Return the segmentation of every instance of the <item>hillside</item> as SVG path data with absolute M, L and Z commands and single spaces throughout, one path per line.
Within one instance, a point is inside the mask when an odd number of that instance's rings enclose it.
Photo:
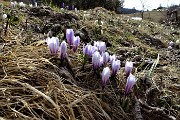
M 153 22 L 144 20 L 142 21 L 134 20 L 127 16 L 118 14 L 99 7 L 85 11 L 74 11 L 66 10 L 55 7 L 44 6 L 32 7 L 21 7 L 17 6 L 12 9 L 9 2 L 3 2 L 4 6 L 2 13 L 8 14 L 8 18 L 4 19 L 0 19 L 0 28 L 1 32 L 0 37 L 0 119 L 4 120 L 13 119 L 37 120 L 41 119 L 50 120 L 55 120 L 59 119 L 66 120 L 73 120 L 77 119 L 82 120 L 132 120 L 136 119 L 153 120 L 171 120 L 180 119 L 180 44 L 178 41 L 180 38 L 180 29 L 172 26 L 166 26 Z M 111 77 L 109 83 L 102 90 L 101 81 L 101 74 L 103 67 L 99 68 L 97 73 L 93 72 L 91 58 L 87 62 L 83 68 L 83 45 L 88 43 L 91 44 L 98 40 L 106 43 L 107 50 L 112 56 L 114 53 L 121 62 L 120 70 L 115 77 Z M 72 49 L 67 49 L 68 60 L 63 62 L 60 58 L 60 49 L 57 55 L 51 55 L 46 42 L 47 36 L 54 36 L 59 38 L 59 42 L 66 41 L 66 36 L 65 32 L 67 28 L 72 28 L 76 35 L 80 36 L 80 45 L 77 51 L 73 53 Z M 126 77 L 124 70 L 126 60 L 133 61 L 133 69 L 132 73 L 136 78 L 136 84 L 130 94 L 125 95 Z M 174 42 L 172 48 L 168 48 L 170 40 Z M 108 62 L 107 66 L 112 67 Z

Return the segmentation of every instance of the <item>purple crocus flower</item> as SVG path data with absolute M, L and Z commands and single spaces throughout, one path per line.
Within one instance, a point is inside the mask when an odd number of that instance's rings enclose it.
M 112 75 L 115 76 L 119 70 L 120 68 L 120 60 L 113 60 L 112 65 Z
M 75 37 L 74 35 L 73 48 L 74 53 L 77 49 L 80 43 L 80 37 L 78 36 Z
M 66 7 L 65 6 L 63 2 L 62 4 L 62 8 Z
M 109 60 L 112 66 L 113 59 L 114 60 L 116 60 L 116 55 L 114 54 L 112 55 L 110 55 Z
M 102 72 L 102 85 L 103 89 L 108 82 L 110 75 L 110 71 L 109 67 L 105 67 Z
M 67 59 L 67 45 L 65 41 L 63 41 L 60 46 L 60 56 L 61 60 Z
M 105 52 L 106 48 L 106 46 L 105 42 L 100 41 L 99 44 L 98 48 L 99 48 L 100 53 L 101 53 Z
M 133 63 L 130 61 L 126 61 L 125 66 L 125 70 L 126 76 L 127 78 L 130 74 L 133 68 Z
M 67 29 L 66 32 L 66 38 L 68 43 L 70 47 L 70 50 L 72 48 L 74 39 L 74 33 L 73 29 Z
M 67 11 L 69 8 L 69 6 L 66 6 Z
M 46 40 L 48 47 L 50 50 L 51 54 L 57 54 L 58 53 L 59 45 L 59 39 L 56 37 L 49 38 L 49 36 Z
M 96 70 L 99 66 L 99 64 L 101 56 L 99 52 L 97 50 L 92 56 L 92 61 L 93 69 Z
M 83 52 L 84 56 L 86 56 L 90 57 L 92 54 L 91 49 L 92 45 L 87 44 L 85 47 L 83 44 Z
M 136 82 L 135 75 L 134 77 L 131 73 L 127 79 L 125 90 L 125 93 L 126 95 L 129 94 L 132 89 L 133 85 L 134 86 Z
M 103 53 L 102 54 L 103 60 L 103 64 L 106 65 L 108 63 L 109 59 L 109 53 L 107 52 Z
M 74 5 L 72 5 L 72 10 L 74 10 Z

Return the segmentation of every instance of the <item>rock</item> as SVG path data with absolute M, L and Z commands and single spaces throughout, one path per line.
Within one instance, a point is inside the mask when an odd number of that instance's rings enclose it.
M 142 57 L 139 55 L 135 55 L 132 60 L 133 61 L 141 61 Z

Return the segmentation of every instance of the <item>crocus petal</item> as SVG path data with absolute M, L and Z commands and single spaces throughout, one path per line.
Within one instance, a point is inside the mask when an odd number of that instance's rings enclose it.
M 116 55 L 114 54 L 111 56 L 110 54 L 109 60 L 112 66 L 113 59 L 114 60 L 116 60 Z
M 134 77 L 131 73 L 127 79 L 125 90 L 125 93 L 126 95 L 129 94 L 129 93 L 134 85 L 135 85 L 136 81 L 135 76 Z
M 65 41 L 63 41 L 60 46 L 60 56 L 61 60 L 63 60 L 67 58 L 67 45 Z
M 129 76 L 133 68 L 133 63 L 130 61 L 126 61 L 125 66 L 125 71 L 127 78 Z
M 113 60 L 112 65 L 112 74 L 115 76 L 119 70 L 120 68 L 120 60 Z
M 100 56 L 99 62 L 99 66 L 100 68 L 103 64 L 103 58 L 104 57 Z
M 92 46 L 91 49 L 92 54 L 97 51 L 98 51 L 98 48 L 96 46 Z
M 100 41 L 99 44 L 99 49 L 100 53 L 101 53 L 105 52 L 106 48 L 106 46 L 105 42 Z
M 66 32 L 66 38 L 68 43 L 70 47 L 71 49 L 73 44 L 74 38 L 74 33 L 73 29 L 67 29 Z
M 99 41 L 94 41 L 94 46 L 98 48 L 99 50 Z
M 103 64 L 106 65 L 108 63 L 109 59 L 109 53 L 107 52 L 103 53 L 102 54 L 103 60 Z
M 102 72 L 102 86 L 104 87 L 108 82 L 110 75 L 110 71 L 109 67 L 105 67 Z
M 99 66 L 100 57 L 101 57 L 99 52 L 97 50 L 92 56 L 92 61 L 93 69 L 96 70 Z

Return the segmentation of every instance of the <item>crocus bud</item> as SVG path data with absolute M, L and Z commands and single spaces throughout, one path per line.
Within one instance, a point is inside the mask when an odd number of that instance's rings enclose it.
M 105 42 L 100 41 L 99 44 L 99 49 L 100 53 L 101 53 L 105 52 L 106 48 L 106 46 Z
M 63 41 L 60 46 L 60 56 L 61 60 L 67 59 L 67 46 L 65 41 Z
M 125 90 L 125 93 L 126 95 L 129 94 L 129 93 L 132 89 L 133 85 L 134 86 L 136 82 L 135 75 L 134 77 L 131 73 L 127 79 Z
M 66 38 L 68 43 L 70 47 L 71 50 L 73 44 L 74 38 L 74 33 L 73 29 L 67 29 L 66 32 Z
M 99 52 L 97 50 L 92 56 L 92 61 L 93 69 L 96 70 L 99 66 L 99 64 L 101 56 Z
M 103 64 L 106 65 L 108 63 L 109 59 L 109 53 L 107 52 L 103 53 L 102 54 L 103 60 Z
M 67 11 L 69 8 L 69 6 L 66 6 Z
M 114 54 L 112 55 L 110 55 L 109 60 L 112 66 L 113 59 L 114 60 L 116 60 L 116 55 Z
M 133 68 L 133 63 L 130 61 L 126 61 L 125 66 L 125 71 L 127 78 L 129 76 Z
M 90 57 L 92 53 L 91 50 L 92 45 L 87 44 L 85 47 L 83 44 L 83 52 L 84 56 L 86 56 Z
M 77 49 L 80 43 L 80 37 L 78 36 L 75 37 L 74 35 L 73 48 L 74 53 Z
M 72 5 L 72 10 L 74 10 L 74 5 Z
M 57 54 L 58 53 L 59 45 L 59 39 L 56 37 L 49 38 L 49 36 L 46 40 L 48 46 L 50 50 L 51 54 Z
M 109 67 L 105 67 L 102 72 L 102 85 L 103 89 L 108 82 L 110 75 L 110 71 Z
M 65 6 L 63 2 L 62 4 L 62 8 L 66 7 Z
M 115 76 L 119 70 L 120 68 L 120 60 L 113 60 L 112 65 L 112 75 Z

